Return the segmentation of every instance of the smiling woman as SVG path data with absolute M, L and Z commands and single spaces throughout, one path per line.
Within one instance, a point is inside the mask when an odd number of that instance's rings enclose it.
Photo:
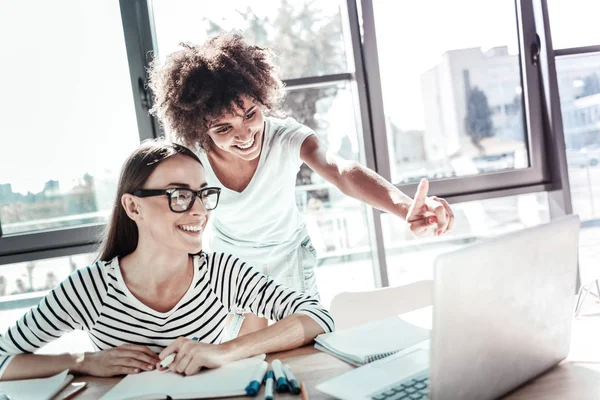
M 208 135 L 214 145 L 208 155 L 212 157 L 211 161 L 229 163 L 239 160 L 249 161 L 257 159 L 259 157 L 262 145 L 264 126 L 264 118 L 259 106 L 247 96 L 240 96 L 241 103 L 239 109 L 234 113 L 226 113 L 216 120 L 214 124 L 209 124 Z
M 239 254 L 277 282 L 313 296 L 319 297 L 315 272 L 317 258 L 305 222 L 296 206 L 296 176 L 302 162 L 347 195 L 406 220 L 414 233 L 423 234 L 433 229 L 438 236 L 452 227 L 453 214 L 445 199 L 427 197 L 428 181 L 421 182 L 414 201 L 379 175 L 358 163 L 344 159 L 330 152 L 312 129 L 292 118 L 277 118 L 281 102 L 282 84 L 268 49 L 249 44 L 238 34 L 220 34 L 201 45 L 184 44 L 183 48 L 167 56 L 164 65 L 155 62 L 151 69 L 151 86 L 155 93 L 154 112 L 175 138 L 199 149 L 198 154 L 206 168 L 206 178 L 209 183 L 222 188 L 222 206 L 215 212 L 211 249 L 222 252 Z M 267 327 L 267 321 L 250 317 L 245 320 L 242 331 L 238 330 L 247 310 L 241 308 L 233 318 L 229 338 Z
M 203 252 L 202 234 L 213 209 L 218 206 L 220 189 L 207 186 L 203 167 L 197 156 L 185 147 L 164 142 L 148 141 L 132 153 L 123 166 L 116 200 L 99 259 L 96 263 L 74 272 L 12 326 L 0 338 L 0 377 L 5 380 L 49 376 L 64 370 L 99 376 L 127 374 L 156 369 L 160 360 L 177 353 L 169 369 L 187 375 L 196 373 L 202 368 L 214 368 L 232 361 L 260 354 L 294 348 L 312 341 L 317 335 L 335 329 L 332 318 L 316 299 L 276 283 L 232 254 Z M 241 309 L 277 322 L 262 332 L 248 335 L 222 344 L 226 315 Z M 69 331 L 82 330 L 87 333 L 97 351 L 83 354 L 44 355 L 30 354 Z

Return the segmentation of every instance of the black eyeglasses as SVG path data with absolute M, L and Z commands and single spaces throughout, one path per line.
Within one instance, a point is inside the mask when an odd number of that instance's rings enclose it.
M 195 190 L 184 188 L 158 189 L 140 189 L 133 192 L 132 194 L 138 197 L 147 197 L 163 195 L 167 194 L 170 210 L 176 213 L 182 213 L 187 211 L 193 207 L 196 197 L 200 198 L 206 210 L 209 211 L 215 209 L 218 204 L 221 189 L 216 187 L 206 187 L 199 190 Z

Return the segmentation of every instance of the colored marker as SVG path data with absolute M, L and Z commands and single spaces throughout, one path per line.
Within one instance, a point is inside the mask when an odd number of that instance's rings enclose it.
M 283 366 L 283 370 L 288 380 L 290 385 L 290 389 L 291 393 L 296 394 L 300 394 L 301 391 L 300 386 L 295 377 L 289 365 L 287 364 Z
M 290 392 L 290 387 L 284 373 L 281 361 L 276 359 L 271 362 L 276 381 L 276 388 L 277 392 L 281 393 Z
M 257 395 L 260 389 L 261 384 L 265 376 L 265 374 L 268 368 L 268 363 L 264 360 L 259 366 L 253 378 L 250 382 L 245 389 L 247 395 L 253 397 Z
M 265 395 L 264 399 L 267 400 L 273 400 L 274 396 L 273 392 L 274 380 L 274 375 L 273 371 L 268 371 L 266 376 L 265 379 Z

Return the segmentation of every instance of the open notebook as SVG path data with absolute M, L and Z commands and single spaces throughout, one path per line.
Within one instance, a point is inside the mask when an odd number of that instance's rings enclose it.
M 246 395 L 245 388 L 252 379 L 257 369 L 265 358 L 265 354 L 237 361 L 215 369 L 206 369 L 195 375 L 189 376 L 184 376 L 168 371 L 151 371 L 127 376 L 111 389 L 101 400 L 133 400 L 142 399 L 147 400 L 164 399 L 168 396 L 173 399 L 188 399 L 213 398 Z
M 18 400 L 50 400 L 67 385 L 68 385 L 73 378 L 73 375 L 69 375 L 67 370 L 66 370 L 58 374 L 48 378 L 19 380 L 0 382 L 0 393 L 7 394 L 10 398 Z
M 397 316 L 334 332 L 320 335 L 315 339 L 315 348 L 328 353 L 349 363 L 358 366 L 366 364 L 388 356 L 429 338 L 430 330 L 414 325 L 403 320 Z

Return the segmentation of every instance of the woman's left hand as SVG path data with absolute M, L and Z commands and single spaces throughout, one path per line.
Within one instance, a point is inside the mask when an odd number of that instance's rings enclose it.
M 186 375 L 192 375 L 197 373 L 203 368 L 218 368 L 234 360 L 230 360 L 229 353 L 223 345 L 218 345 L 202 343 L 188 339 L 183 337 L 179 337 L 159 354 L 160 361 L 172 353 L 177 353 L 175 359 L 170 365 L 168 369 L 174 372 Z M 157 364 L 157 369 L 166 370 L 158 364 Z
M 412 232 L 416 235 L 424 235 L 431 227 L 435 226 L 435 235 L 439 236 L 445 233 L 452 228 L 454 221 L 454 215 L 450 206 L 446 200 L 436 196 L 428 197 L 429 182 L 425 179 L 422 179 L 419 184 L 415 196 L 406 216 L 406 220 Z

